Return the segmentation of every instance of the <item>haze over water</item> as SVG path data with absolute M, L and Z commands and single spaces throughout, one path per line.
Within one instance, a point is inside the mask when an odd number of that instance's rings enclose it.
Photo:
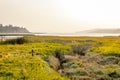
M 7 25 L 8 24 L 12 24 L 14 25 L 26 27 L 30 32 L 37 32 L 56 33 L 73 33 L 79 31 L 97 28 L 108 28 L 106 29 L 113 28 L 120 28 L 120 4 L 120 0 L 0 0 L 0 11 L 1 9 L 0 16 L 0 23 L 3 24 Z

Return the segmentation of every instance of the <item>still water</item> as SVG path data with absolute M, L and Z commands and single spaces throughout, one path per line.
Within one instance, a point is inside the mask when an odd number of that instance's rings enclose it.
M 70 37 L 76 37 L 74 36 L 79 37 L 83 36 L 90 37 L 98 37 L 111 36 L 120 36 L 120 34 L 112 34 L 98 33 L 94 34 L 96 33 L 88 33 L 90 34 L 86 33 L 80 33 L 82 34 L 78 33 L 46 33 L 44 34 L 36 34 L 34 35 L 41 36 L 70 36 L 68 37 L 72 36 Z M 0 39 L 5 39 L 5 40 L 9 39 L 13 39 L 22 37 L 24 36 L 1 36 Z
M 47 34 L 36 34 L 34 35 L 43 36 L 73 36 L 71 37 L 75 36 L 79 36 L 77 37 L 82 36 L 94 37 L 98 37 L 111 36 L 120 36 L 120 34 L 114 34 L 100 33 L 95 33 L 97 34 L 93 33 L 51 33 Z

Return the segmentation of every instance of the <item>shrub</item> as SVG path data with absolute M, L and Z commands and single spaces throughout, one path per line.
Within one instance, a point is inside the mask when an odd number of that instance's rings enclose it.
M 118 65 L 120 65 L 120 61 L 119 60 Z
M 7 40 L 4 42 L 2 43 L 7 44 L 23 44 L 27 42 L 28 41 L 23 38 L 18 38 L 16 39 L 11 39 Z
M 112 56 L 108 56 L 104 58 L 98 63 L 105 65 L 110 64 L 118 64 L 118 63 L 120 59 L 118 57 Z
M 55 53 L 55 57 L 59 59 L 58 60 L 60 61 L 60 68 L 63 68 L 63 63 L 66 62 L 64 55 L 60 52 L 62 51 L 58 49 L 56 49 Z
M 55 57 L 54 56 L 50 56 L 48 60 L 49 65 L 55 70 L 58 70 L 60 66 L 60 64 L 59 60 Z
M 79 55 L 85 56 L 85 55 L 87 52 L 91 47 L 90 45 L 73 45 L 72 47 L 73 53 L 77 53 Z

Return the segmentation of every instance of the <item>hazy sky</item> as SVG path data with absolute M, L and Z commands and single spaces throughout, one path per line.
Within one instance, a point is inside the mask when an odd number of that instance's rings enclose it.
M 33 32 L 74 32 L 83 30 L 87 29 L 96 28 L 120 28 L 120 0 L 0 0 L 0 23 L 5 24 L 11 24 L 25 27 L 29 30 Z

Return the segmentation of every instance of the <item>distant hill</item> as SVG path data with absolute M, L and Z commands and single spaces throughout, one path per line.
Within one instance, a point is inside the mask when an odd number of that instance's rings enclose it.
M 4 25 L 0 24 L 0 33 L 31 33 L 25 28 L 11 25 L 7 25 L 3 26 Z
M 76 32 L 79 33 L 112 33 L 110 34 L 116 33 L 116 34 L 120 33 L 120 29 L 91 29 L 93 30 L 88 30 Z

